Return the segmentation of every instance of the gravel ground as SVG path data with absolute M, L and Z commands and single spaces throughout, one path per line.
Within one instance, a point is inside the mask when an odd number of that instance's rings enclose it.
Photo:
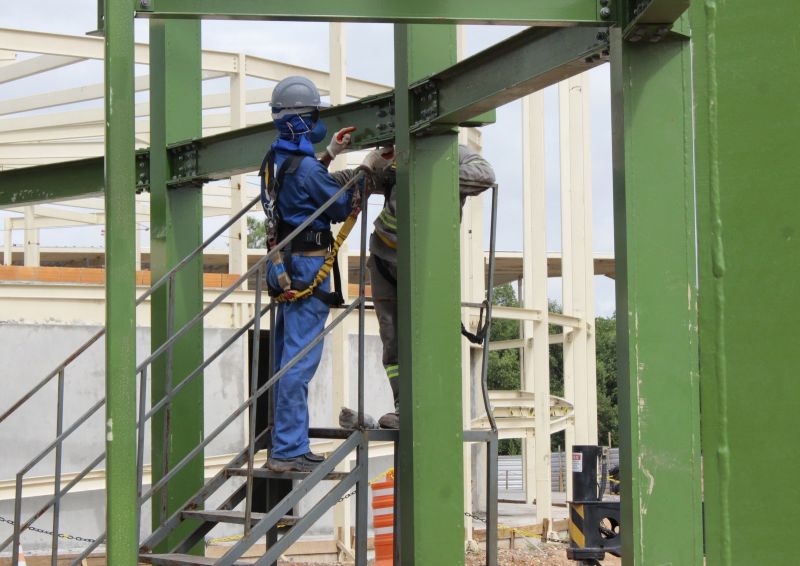
M 548 543 L 540 547 L 531 546 L 529 549 L 499 550 L 499 566 L 576 566 L 576 562 L 567 560 L 565 551 L 566 545 L 555 543 Z M 467 552 L 466 557 L 466 566 L 483 566 L 485 562 L 485 554 L 482 550 L 478 552 Z M 349 566 L 345 563 L 312 563 L 280 562 L 280 566 Z M 619 558 L 608 556 L 602 563 L 605 566 L 618 566 L 622 563 Z

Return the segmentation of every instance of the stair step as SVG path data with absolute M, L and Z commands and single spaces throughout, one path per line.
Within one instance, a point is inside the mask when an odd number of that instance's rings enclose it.
M 225 510 L 193 510 L 191 511 L 183 511 L 182 514 L 186 519 L 198 519 L 205 522 L 218 523 L 224 523 L 245 524 L 245 514 L 243 511 Z M 300 517 L 294 516 L 284 516 L 279 523 L 281 525 L 292 525 L 299 521 Z M 250 516 L 251 526 L 256 524 L 265 517 L 265 513 L 254 513 Z
M 302 480 L 308 477 L 309 472 L 277 472 L 264 468 L 257 468 L 252 471 L 254 477 L 258 478 L 279 479 Z M 227 468 L 226 473 L 231 476 L 247 476 L 247 468 Z M 325 476 L 324 480 L 329 480 L 338 481 L 343 479 L 348 474 L 345 472 L 331 472 Z
M 165 566 L 213 566 L 220 558 L 210 557 L 195 556 L 187 554 L 143 554 L 138 558 L 142 562 L 156 565 Z M 236 561 L 233 566 L 249 566 L 253 563 L 249 561 Z

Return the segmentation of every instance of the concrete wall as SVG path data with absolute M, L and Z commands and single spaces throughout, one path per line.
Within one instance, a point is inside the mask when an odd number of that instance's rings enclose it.
M 61 361 L 101 328 L 93 326 L 0 323 L 0 385 L 3 390 L 0 400 L 0 414 L 58 365 Z M 0 427 L 0 480 L 12 480 L 19 469 L 45 448 L 55 437 L 57 387 L 55 379 Z M 205 371 L 205 429 L 208 434 L 243 402 L 248 388 L 246 381 L 246 341 L 238 340 Z M 71 365 L 65 375 L 65 427 L 71 424 L 104 394 L 104 344 L 102 338 Z M 104 529 L 105 504 L 101 478 L 90 488 L 65 497 L 61 518 L 61 532 L 93 539 Z M 65 442 L 62 468 L 64 473 L 78 472 L 104 450 L 104 412 L 102 408 Z M 309 388 L 309 407 L 312 426 L 337 426 L 339 408 L 331 403 L 333 386 L 333 352 L 330 337 L 325 340 L 322 362 Z M 365 336 L 365 391 L 366 411 L 377 417 L 393 408 L 391 392 L 381 364 L 381 346 L 379 336 Z M 206 458 L 240 451 L 246 444 L 246 419 L 242 417 L 233 422 L 205 451 Z M 44 484 L 24 491 L 23 520 L 47 502 L 52 485 Z M 207 356 L 232 335 L 233 330 L 212 328 L 205 330 L 204 348 Z M 357 336 L 350 335 L 350 395 L 355 409 L 357 397 Z M 27 552 L 49 550 L 50 538 L 44 535 L 26 532 L 22 540 Z M 138 328 L 137 333 L 137 359 L 143 360 L 150 351 L 150 328 Z M 25 475 L 26 480 L 40 476 L 53 476 L 54 456 L 49 456 Z M 13 490 L 6 489 L 0 500 L 0 518 L 13 519 Z M 370 478 L 391 466 L 391 458 L 383 457 L 370 463 Z M 316 534 L 332 533 L 332 516 L 329 512 L 311 531 Z M 323 485 L 307 496 L 300 510 L 311 505 L 332 486 Z M 231 484 L 209 500 L 209 508 L 229 494 L 235 488 Z M 213 537 L 230 535 L 241 531 L 234 527 L 220 527 L 211 533 Z M 60 547 L 65 551 L 84 548 L 87 543 L 65 540 Z M 48 530 L 53 517 L 48 512 L 34 524 Z M 10 535 L 13 529 L 9 524 L 0 521 L 0 541 Z M 143 534 L 149 523 L 149 508 L 146 504 L 142 516 Z M 144 461 L 149 464 L 149 445 L 147 441 Z

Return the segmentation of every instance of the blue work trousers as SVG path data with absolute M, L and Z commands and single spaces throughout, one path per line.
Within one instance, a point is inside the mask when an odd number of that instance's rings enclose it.
M 291 367 L 273 386 L 275 409 L 271 457 L 285 459 L 302 455 L 310 451 L 308 432 L 309 424 L 308 397 L 308 386 L 316 371 L 322 357 L 323 345 L 322 340 Z M 279 371 L 323 330 L 329 311 L 329 306 L 314 296 L 296 301 L 279 305 L 276 318 L 275 335 L 275 354 L 276 367 Z M 295 255 L 291 259 L 291 277 L 293 281 L 310 282 L 315 277 L 324 261 L 324 257 Z M 279 288 L 275 267 L 269 262 L 267 274 L 268 284 L 274 288 Z M 317 287 L 325 292 L 330 292 L 330 282 L 328 277 Z

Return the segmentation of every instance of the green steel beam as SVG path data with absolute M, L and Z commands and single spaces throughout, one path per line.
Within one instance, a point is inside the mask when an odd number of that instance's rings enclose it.
M 256 170 L 260 165 L 265 152 L 276 136 L 274 125 L 269 122 L 175 145 L 171 149 L 173 184 L 195 183 L 199 180 L 216 180 Z M 392 91 L 347 104 L 324 110 L 321 115 L 331 135 L 343 127 L 352 125 L 358 128 L 353 135 L 353 146 L 364 147 L 392 142 L 394 135 L 394 97 Z M 317 145 L 317 149 L 323 152 L 328 140 Z
M 50 201 L 101 195 L 104 191 L 104 169 L 102 156 L 101 157 L 16 169 L 0 172 L 0 208 L 18 206 L 24 204 L 32 204 Z
M 608 54 L 608 27 L 577 27 L 560 29 L 548 28 L 531 28 L 520 33 L 413 85 L 411 89 L 415 99 L 412 131 L 422 130 L 439 125 L 450 126 L 464 122 L 476 115 L 532 93 L 605 62 Z
M 614 194 L 619 400 L 622 485 L 626 486 L 622 504 L 621 531 L 625 564 L 646 566 L 660 564 L 702 565 L 701 490 L 696 268 L 694 222 L 691 72 L 688 41 L 639 44 L 624 41 L 620 28 L 611 29 L 611 58 Z
M 694 2 L 691 13 L 695 77 L 700 304 L 701 392 L 707 565 L 790 564 L 797 562 L 794 544 L 800 512 L 800 453 L 797 449 L 797 408 L 800 404 L 800 353 L 796 329 L 800 300 L 796 285 L 800 275 L 800 219 L 798 139 L 800 116 L 796 93 L 800 90 L 800 75 L 797 71 L 797 46 L 800 41 L 800 5 L 793 0 L 777 0 L 768 6 L 738 2 Z
M 493 108 L 601 63 L 607 46 L 606 28 L 587 27 L 559 29 L 534 29 L 523 32 L 445 71 L 429 75 L 411 86 L 414 99 L 414 132 L 420 132 L 427 129 L 434 133 L 455 124 L 483 125 L 494 121 Z M 199 139 L 188 136 L 170 146 L 169 185 L 194 185 L 256 170 L 276 132 L 271 122 Z M 31 201 L 76 197 L 99 190 L 91 181 L 93 175 L 99 179 L 102 161 L 87 160 L 64 166 L 70 175 L 62 174 L 61 165 L 0 173 L 0 206 L 17 206 Z M 325 110 L 322 115 L 331 133 L 351 124 L 357 127 L 353 142 L 355 147 L 367 147 L 393 142 L 395 93 L 389 92 Z M 137 191 L 145 190 L 149 185 L 149 155 L 147 151 L 137 154 Z M 327 140 L 317 145 L 322 152 Z
M 626 22 L 630 23 L 634 22 L 641 25 L 674 24 L 688 9 L 690 4 L 690 0 L 627 0 L 627 6 L 624 14 Z
M 105 32 L 105 109 L 106 131 L 105 139 L 106 279 L 106 336 L 105 340 L 106 404 L 106 486 L 107 562 L 116 566 L 135 566 L 138 562 L 139 507 L 137 499 L 136 412 L 137 386 L 136 374 L 135 247 L 134 88 L 134 24 L 130 0 L 106 0 L 104 13 L 107 17 Z
M 401 376 L 401 418 L 399 476 L 402 564 L 410 566 L 441 564 L 455 566 L 464 565 L 463 494 L 460 340 L 458 329 L 460 313 L 459 291 L 452 284 L 460 278 L 459 237 L 458 155 L 456 132 L 421 137 L 411 135 L 413 97 L 405 96 L 397 99 L 398 280 L 399 322 L 399 361 Z M 395 25 L 395 82 L 400 92 L 405 91 L 414 81 L 456 61 L 455 26 Z
M 493 3 L 482 0 L 460 0 L 456 2 L 438 2 L 427 0 L 340 0 L 333 2 L 326 0 L 267 0 L 138 0 L 138 17 L 179 18 L 325 21 L 410 23 L 489 24 L 518 24 L 548 26 L 559 26 L 593 23 L 600 21 L 598 0 L 505 0 Z
M 155 282 L 202 243 L 202 184 L 188 185 L 181 190 L 168 189 L 167 184 L 171 177 L 167 146 L 174 141 L 201 136 L 202 131 L 200 21 L 150 20 L 151 132 L 150 177 L 151 197 L 151 268 Z M 154 416 L 151 431 L 152 474 L 154 484 L 202 441 L 204 428 L 203 379 L 197 379 L 185 387 L 165 409 Z M 202 257 L 198 256 L 175 276 L 174 310 L 170 314 L 168 286 L 163 286 L 153 294 L 151 302 L 151 345 L 153 352 L 167 340 L 170 328 L 179 329 L 203 309 L 202 284 Z M 153 365 L 151 400 L 157 401 L 203 362 L 203 325 L 197 324 L 176 342 L 172 351 L 158 358 Z M 154 529 L 186 502 L 204 483 L 203 453 L 194 459 L 154 498 L 152 520 Z M 198 525 L 188 523 L 164 540 L 161 547 L 166 553 Z M 201 553 L 202 546 L 194 550 Z

